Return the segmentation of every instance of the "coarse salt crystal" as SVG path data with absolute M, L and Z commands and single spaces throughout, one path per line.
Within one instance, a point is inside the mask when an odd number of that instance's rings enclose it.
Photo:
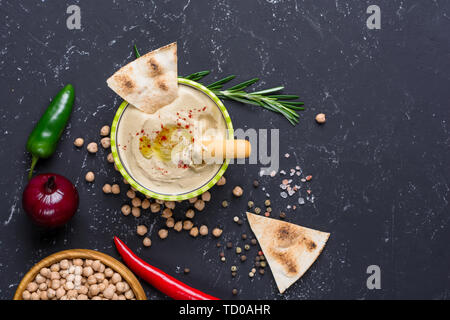
M 286 173 L 286 171 L 282 170 L 280 172 L 281 175 L 285 175 Z
M 296 166 L 295 168 L 296 170 L 300 170 L 300 166 Z
M 303 178 L 302 177 L 301 182 L 306 182 L 306 179 Z
M 276 175 L 276 171 L 272 171 L 271 173 L 270 171 L 270 176 L 273 177 Z
M 280 188 L 284 190 L 286 190 L 287 186 L 288 185 L 282 184 L 280 184 Z
M 284 156 L 286 157 L 284 158 L 289 158 L 290 156 L 289 152 L 288 154 L 287 152 Z
M 287 193 L 283 191 L 283 192 L 280 193 L 280 196 L 283 198 L 287 198 Z
M 290 196 L 292 196 L 295 192 L 295 191 L 291 189 L 292 190 L 288 190 L 289 197 Z
M 305 204 L 305 202 L 304 198 L 300 197 L 299 197 L 298 201 L 300 205 L 301 205 Z

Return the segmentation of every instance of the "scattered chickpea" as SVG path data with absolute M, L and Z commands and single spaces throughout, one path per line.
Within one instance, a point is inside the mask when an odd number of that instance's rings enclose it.
M 152 213 L 156 213 L 160 211 L 161 209 L 161 205 L 159 203 L 155 202 L 156 203 L 151 203 L 150 208 L 150 209 Z
M 204 192 L 201 196 L 201 199 L 206 202 L 209 202 L 211 199 L 211 195 L 209 191 Z
M 128 205 L 124 205 L 121 207 L 121 211 L 123 215 L 128 216 L 131 212 L 131 207 Z
M 316 115 L 315 120 L 318 122 L 316 123 L 322 124 L 326 122 L 326 117 L 324 113 L 320 113 Z
M 162 217 L 167 219 L 171 217 L 172 217 L 173 213 L 171 209 L 169 208 L 165 208 L 162 213 Z
M 133 207 L 140 207 L 142 203 L 141 199 L 137 197 L 133 198 L 131 202 Z
M 97 143 L 93 142 L 92 142 L 87 145 L 87 151 L 90 153 L 95 153 L 99 150 L 98 149 Z
M 223 230 L 219 228 L 214 228 L 212 231 L 213 236 L 217 238 L 220 237 L 223 232 Z
M 141 211 L 139 207 L 133 207 L 131 210 L 132 215 L 135 217 L 140 217 L 141 213 Z
M 190 230 L 193 226 L 193 222 L 189 220 L 185 220 L 183 223 L 183 229 L 186 230 Z
M 144 210 L 149 208 L 150 206 L 150 201 L 148 199 L 144 199 L 141 203 L 141 208 L 144 209 Z
M 120 194 L 120 186 L 117 184 L 113 184 L 111 188 L 112 193 L 115 194 Z
M 189 219 L 190 219 L 194 218 L 195 214 L 195 211 L 192 209 L 188 209 L 186 212 L 185 216 Z
M 197 237 L 199 233 L 199 229 L 197 227 L 193 227 L 190 231 L 189 234 L 193 237 Z
M 110 194 L 112 192 L 112 188 L 110 184 L 106 184 L 102 187 L 104 188 L 102 189 L 105 194 Z
M 171 210 L 175 209 L 175 205 L 176 206 L 174 201 L 165 201 L 164 203 L 165 207 L 171 209 Z
M 163 239 L 167 238 L 168 234 L 168 230 L 164 229 L 160 229 L 158 232 L 159 237 L 162 239 Z
M 108 137 L 104 137 L 106 138 L 102 138 L 100 142 L 101 142 L 102 147 L 105 149 L 109 148 L 111 145 L 111 139 Z
M 129 189 L 126 194 L 128 198 L 132 199 L 136 197 L 136 194 L 134 190 L 130 189 Z
M 174 230 L 177 230 L 175 231 L 180 232 L 182 230 L 183 226 L 183 225 L 182 221 L 177 221 L 174 226 Z
M 108 136 L 110 132 L 110 127 L 107 125 L 106 125 L 102 127 L 100 131 L 100 135 L 103 136 Z
M 188 199 L 189 203 L 193 204 L 194 203 L 197 201 L 198 197 L 196 197 Z
M 138 225 L 137 228 L 137 234 L 141 236 L 144 236 L 147 232 L 148 230 L 146 226 L 144 225 Z
M 146 236 L 143 240 L 143 245 L 146 247 L 150 247 L 151 245 L 151 239 L 147 237 Z M 119 292 L 123 292 L 124 291 L 119 290 Z
M 114 159 L 112 153 L 109 153 L 107 156 L 107 162 L 112 163 L 114 163 Z
M 175 222 L 173 218 L 171 217 L 167 219 L 166 222 L 166 226 L 169 228 L 173 228 L 175 224 Z
M 205 207 L 205 202 L 203 200 L 199 199 L 194 203 L 194 207 L 199 211 L 202 211 Z
M 243 193 L 243 189 L 239 186 L 236 186 L 233 190 L 233 192 L 232 190 L 234 196 L 239 197 L 241 197 Z
M 76 138 L 74 142 L 74 145 L 79 148 L 83 146 L 84 142 L 84 139 L 82 138 Z
M 208 234 L 208 227 L 206 225 L 202 225 L 201 227 L 200 225 L 199 231 L 200 235 L 205 236 Z
M 218 186 L 222 186 L 226 184 L 226 179 L 223 175 L 218 181 L 216 184 Z

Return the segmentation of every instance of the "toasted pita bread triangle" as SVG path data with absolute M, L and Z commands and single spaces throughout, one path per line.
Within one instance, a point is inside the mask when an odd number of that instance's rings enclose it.
M 318 257 L 323 249 L 329 237 L 329 233 L 322 232 L 279 220 L 268 218 L 247 212 L 247 218 L 251 228 L 255 235 L 274 276 L 278 288 L 281 294 L 302 276 L 314 262 Z
M 162 107 L 172 102 L 178 95 L 177 62 L 177 43 L 170 44 L 148 53 L 131 62 L 124 66 L 111 76 L 107 81 L 108 86 L 126 101 L 147 113 L 153 113 Z

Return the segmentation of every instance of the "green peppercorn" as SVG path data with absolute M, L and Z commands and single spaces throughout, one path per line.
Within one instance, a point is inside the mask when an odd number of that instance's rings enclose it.
M 268 199 L 266 200 L 265 201 L 265 206 L 267 207 L 271 205 L 271 201 Z
M 250 251 L 250 245 L 246 244 L 244 245 L 244 249 L 248 251 L 249 249 Z
M 227 206 L 228 208 L 229 203 L 228 205 L 228 201 L 224 200 L 222 203 L 222 207 L 226 208 Z
M 261 212 L 261 208 L 257 207 L 255 207 L 254 211 L 256 214 L 260 214 Z
M 248 208 L 252 208 L 254 206 L 254 202 L 252 201 L 248 201 Z
M 232 272 L 236 272 L 237 271 L 237 267 L 233 265 L 232 267 L 231 265 L 231 270 Z
M 270 213 L 271 211 L 272 213 L 272 208 L 271 207 L 267 207 L 266 210 L 266 211 Z
M 235 247 L 237 248 L 235 250 L 237 254 L 240 254 L 242 251 L 243 250 L 239 247 Z

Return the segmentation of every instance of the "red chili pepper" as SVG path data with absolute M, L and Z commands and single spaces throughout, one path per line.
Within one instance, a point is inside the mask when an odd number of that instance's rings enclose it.
M 134 254 L 118 237 L 114 237 L 114 242 L 117 249 L 126 264 L 134 273 L 160 291 L 170 297 L 176 300 L 220 300 L 220 299 L 204 293 L 185 284 L 177 280 L 159 269 L 152 266 L 147 263 Z

